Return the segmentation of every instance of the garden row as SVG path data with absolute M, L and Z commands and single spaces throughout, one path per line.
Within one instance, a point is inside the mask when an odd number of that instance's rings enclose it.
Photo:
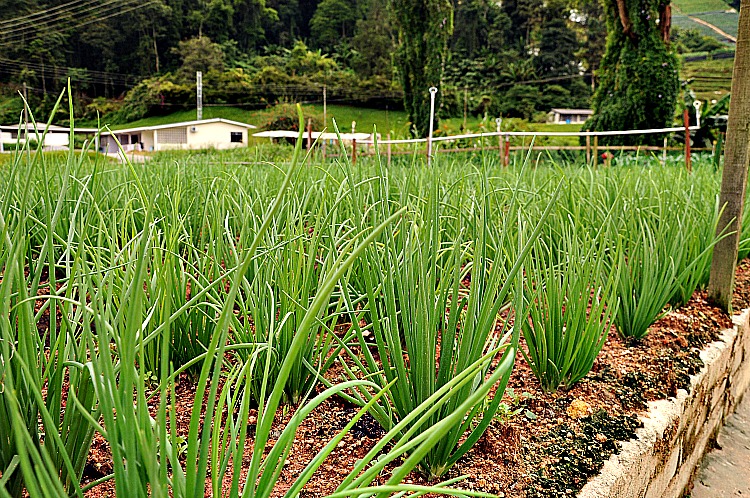
M 362 408 L 297 478 L 286 494 L 295 497 L 357 421 L 368 412 L 384 430 L 384 436 L 342 479 L 334 496 L 450 491 L 440 479 L 479 440 L 496 413 L 517 356 L 523 356 L 546 391 L 568 388 L 588 373 L 612 326 L 624 337 L 640 340 L 667 305 L 680 306 L 707 280 L 719 211 L 717 200 L 719 177 L 711 164 L 698 162 L 692 174 L 649 160 L 597 170 L 575 165 L 533 167 L 530 161 L 504 169 L 496 157 L 455 163 L 440 157 L 427 169 L 419 156 L 385 168 L 377 159 L 361 160 L 354 169 L 345 161 L 305 164 L 298 149 L 291 164 L 226 167 L 205 156 L 160 156 L 144 165 L 113 165 L 96 156 L 54 156 L 21 152 L 1 171 L 0 224 L 0 497 L 84 496 L 87 490 L 113 478 L 117 496 L 271 496 L 301 422 L 324 401 L 337 395 Z M 79 484 L 96 433 L 108 441 L 114 473 L 85 486 Z M 187 437 L 177 433 L 174 383 L 186 371 L 195 379 L 196 391 Z M 277 409 L 284 404 L 297 411 L 280 435 L 271 432 Z M 416 468 L 435 484 L 424 488 L 402 482 Z M 338 383 L 325 373 L 335 365 L 349 379 Z

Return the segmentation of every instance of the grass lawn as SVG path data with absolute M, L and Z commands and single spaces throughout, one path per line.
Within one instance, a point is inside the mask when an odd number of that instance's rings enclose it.
M 700 19 L 711 24 L 730 35 L 736 37 L 738 33 L 739 14 L 735 12 L 714 12 L 716 13 L 704 14 L 699 14 L 695 16 Z
M 692 29 L 696 30 L 705 36 L 713 37 L 722 42 L 727 42 L 727 40 L 714 30 L 702 24 L 696 22 L 685 15 L 672 15 L 672 24 L 674 27 L 678 27 L 685 30 Z
M 691 87 L 699 99 L 711 101 L 717 99 L 730 92 L 731 86 L 731 81 L 734 59 L 718 59 L 690 62 L 683 62 L 681 72 L 681 79 L 696 79 L 692 82 Z M 703 77 L 708 79 L 701 79 Z
M 333 120 L 334 118 L 341 132 L 351 132 L 352 121 L 356 121 L 356 131 L 370 133 L 375 128 L 384 138 L 389 132 L 394 136 L 404 136 L 408 133 L 407 116 L 405 111 L 382 110 L 340 105 L 328 105 L 326 126 L 329 131 L 334 131 Z M 303 106 L 307 108 L 312 108 L 316 114 L 323 115 L 323 106 L 315 104 Z
M 352 121 L 356 121 L 356 132 L 371 132 L 375 127 L 384 139 L 389 132 L 393 138 L 402 138 L 408 135 L 408 125 L 406 112 L 400 110 L 396 111 L 373 109 L 339 105 L 329 105 L 327 111 L 327 129 L 333 131 L 334 118 L 341 132 L 351 132 Z M 204 118 L 209 119 L 218 117 L 253 124 L 263 123 L 266 117 L 271 111 L 266 109 L 250 111 L 234 107 L 217 107 L 204 108 Z M 151 126 L 192 120 L 196 119 L 195 110 L 186 110 L 163 116 L 151 117 L 126 124 L 112 125 L 112 130 L 145 126 Z M 503 130 L 525 131 L 578 131 L 581 125 L 559 125 L 543 123 L 529 123 L 516 119 L 506 119 L 503 125 Z M 486 122 L 476 117 L 471 116 L 467 119 L 466 132 L 496 131 L 495 118 L 489 118 Z M 458 134 L 463 131 L 463 118 L 458 117 L 441 120 L 439 129 L 435 133 L 444 135 Z M 307 111 L 322 117 L 323 111 L 322 105 L 314 104 L 302 106 Z
M 701 12 L 720 11 L 727 10 L 732 7 L 722 0 L 673 0 L 672 4 L 680 13 L 687 14 L 692 14 Z
M 371 132 L 374 125 L 383 136 L 390 131 L 399 136 L 406 134 L 407 128 L 406 112 L 402 111 L 389 111 L 338 105 L 329 105 L 327 109 L 327 127 L 332 131 L 334 118 L 342 132 L 351 132 L 351 121 L 356 121 L 356 130 L 362 132 Z M 204 108 L 203 115 L 204 119 L 221 118 L 257 125 L 265 121 L 266 116 L 272 112 L 268 109 L 256 110 L 247 110 L 240 108 L 228 106 L 213 106 Z M 111 125 L 112 130 L 166 124 L 185 121 L 191 121 L 196 119 L 196 111 L 193 109 L 176 112 L 168 115 L 151 117 L 125 124 Z M 323 116 L 323 105 L 303 105 L 303 109 L 314 114 Z

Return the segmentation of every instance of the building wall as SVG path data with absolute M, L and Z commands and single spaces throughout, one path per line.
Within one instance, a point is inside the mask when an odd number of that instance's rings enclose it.
M 187 129 L 187 148 L 194 149 L 208 148 L 225 149 L 243 147 L 247 147 L 248 143 L 248 130 L 243 127 L 226 123 L 216 122 L 214 123 L 208 123 L 195 126 L 195 132 L 191 131 L 192 126 Z M 242 142 L 231 143 L 231 132 L 242 133 Z
M 69 136 L 67 132 L 56 133 L 48 132 L 45 138 L 44 146 L 49 148 L 68 147 L 69 143 Z M 17 138 L 13 138 L 11 132 L 0 132 L 0 141 L 7 144 L 15 144 L 18 140 Z M 36 142 L 37 136 L 35 133 L 29 133 L 29 139 Z M 25 142 L 22 135 L 20 142 Z M 42 133 L 40 130 L 39 137 L 41 138 Z
M 549 120 L 554 123 L 558 124 L 573 123 L 571 124 L 583 123 L 590 117 L 589 115 L 579 114 L 566 114 L 562 115 L 559 113 L 552 113 L 552 118 Z
M 140 139 L 143 144 L 143 150 L 148 151 L 154 151 L 154 131 L 147 131 L 140 132 Z
M 44 143 L 44 147 L 68 147 L 69 143 L 69 136 L 68 132 L 60 133 L 54 133 L 48 132 L 45 138 Z
M 203 149 L 207 148 L 224 149 L 247 147 L 248 143 L 248 128 L 227 123 L 216 122 L 214 123 L 206 123 L 193 126 L 166 128 L 154 130 L 147 130 L 125 134 L 115 133 L 122 144 L 125 151 L 138 150 L 141 143 L 144 151 L 192 149 Z M 102 146 L 109 152 L 119 152 L 114 139 L 108 136 L 102 136 Z M 232 133 L 241 133 L 242 142 L 231 142 Z M 138 135 L 137 144 L 132 144 L 132 135 Z

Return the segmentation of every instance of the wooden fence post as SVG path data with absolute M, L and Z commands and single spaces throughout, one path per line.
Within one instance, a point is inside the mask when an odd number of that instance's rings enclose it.
M 663 141 L 662 162 L 664 166 L 666 166 L 667 160 L 667 153 L 668 139 L 666 135 L 663 140 Z
M 355 163 L 356 165 L 357 151 L 357 145 L 356 140 L 354 137 L 352 140 L 352 155 L 351 157 L 353 166 Z
M 591 162 L 591 139 L 590 135 L 585 136 L 586 154 L 586 163 L 588 166 Z
M 392 152 L 390 140 L 391 140 L 391 136 L 389 132 L 387 135 L 387 142 L 388 140 L 387 147 L 387 165 L 390 169 L 391 163 L 391 152 Z
M 732 233 L 722 239 L 714 246 L 708 290 L 708 299 L 730 313 L 734 282 L 747 180 L 748 160 L 748 144 L 750 140 L 750 0 L 741 0 L 739 23 L 731 89 L 732 99 L 730 105 L 719 206 L 723 208 L 717 227 L 717 234 Z
M 504 159 L 504 165 L 505 167 L 509 166 L 510 152 L 510 142 L 509 135 L 506 134 L 505 137 L 504 144 L 505 142 Z
M 593 167 L 596 168 L 598 163 L 598 135 L 594 135 L 593 156 Z

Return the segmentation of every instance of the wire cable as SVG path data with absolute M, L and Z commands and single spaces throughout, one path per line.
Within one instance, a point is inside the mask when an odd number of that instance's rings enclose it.
M 45 28 L 49 30 L 43 33 L 44 36 L 49 36 L 50 32 L 58 32 L 60 33 L 77 29 L 90 24 L 100 22 L 118 16 L 155 4 L 159 0 L 147 0 L 144 4 L 132 6 L 122 9 L 117 5 L 113 5 L 105 8 L 104 15 L 100 13 L 81 19 L 62 19 L 59 25 L 46 25 Z M 28 35 L 39 33 L 37 29 L 26 29 L 26 30 L 6 36 L 6 32 L 0 32 L 0 46 L 14 44 L 20 42 Z M 111 0 L 107 3 L 116 3 L 121 2 L 121 0 Z

